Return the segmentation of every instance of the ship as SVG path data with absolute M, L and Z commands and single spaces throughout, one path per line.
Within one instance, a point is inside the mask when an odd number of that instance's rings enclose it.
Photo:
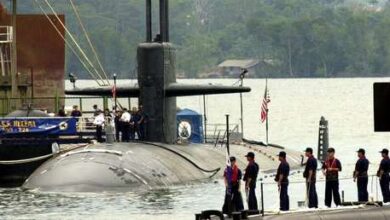
M 58 134 L 70 129 L 75 122 L 70 119 L 52 118 L 44 112 L 54 112 L 55 107 L 63 104 L 62 99 L 55 102 L 46 98 L 51 94 L 56 94 L 61 97 L 64 92 L 64 82 L 65 46 L 63 40 L 53 28 L 52 24 L 56 25 L 60 33 L 64 35 L 64 29 L 59 25 L 59 21 L 65 21 L 64 14 L 59 16 L 34 14 L 17 14 L 17 3 L 13 0 L 11 15 L 0 3 L 0 116 L 4 116 L 0 120 L 0 186 L 7 187 L 20 186 L 36 168 L 53 155 L 58 140 Z M 65 124 L 70 126 L 63 129 Z

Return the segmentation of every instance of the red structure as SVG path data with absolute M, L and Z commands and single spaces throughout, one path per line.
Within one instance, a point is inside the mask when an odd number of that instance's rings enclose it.
M 19 107 L 24 103 L 32 103 L 35 108 L 47 109 L 49 111 L 54 111 L 56 103 L 53 99 L 43 99 L 49 97 L 54 98 L 55 96 L 64 97 L 64 79 L 65 57 L 65 44 L 63 39 L 45 15 L 33 14 L 24 14 L 22 15 L 16 15 L 16 43 L 17 59 L 16 72 L 18 92 L 18 97 L 24 100 L 12 100 L 19 103 L 13 106 Z M 0 98 L 10 98 L 12 84 L 11 57 L 11 50 L 12 44 L 6 40 L 15 40 L 9 28 L 12 26 L 12 15 L 7 12 L 1 4 L 0 6 Z M 65 32 L 60 22 L 54 15 L 48 15 L 63 37 Z M 64 15 L 58 15 L 62 22 L 64 22 Z M 5 109 L 9 111 L 13 109 Z M 2 110 L 0 107 L 0 114 Z

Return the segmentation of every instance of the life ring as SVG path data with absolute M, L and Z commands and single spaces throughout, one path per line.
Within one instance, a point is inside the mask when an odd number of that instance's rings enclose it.
M 66 130 L 68 127 L 68 123 L 66 122 L 61 122 L 59 125 L 60 130 Z
M 192 134 L 192 127 L 190 122 L 186 120 L 182 120 L 184 121 L 180 121 L 178 125 L 178 136 L 182 139 L 186 140 L 190 139 L 190 138 Z
M 225 219 L 223 213 L 221 211 L 217 210 L 205 210 L 207 211 L 202 211 L 201 215 L 201 219 L 211 219 L 212 215 L 213 216 L 219 217 L 220 220 L 224 220 Z

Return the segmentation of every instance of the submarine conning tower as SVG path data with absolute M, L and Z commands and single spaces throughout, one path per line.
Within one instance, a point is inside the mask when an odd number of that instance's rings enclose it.
M 159 4 L 160 28 L 160 33 L 156 35 L 154 42 L 152 42 L 152 21 L 151 0 L 146 0 L 146 42 L 139 44 L 137 51 L 138 73 L 138 82 L 140 90 L 139 99 L 139 103 L 143 106 L 145 111 L 149 116 L 147 133 L 148 140 L 152 141 L 168 143 L 174 143 L 176 140 L 176 97 L 168 97 L 165 93 L 167 87 L 172 83 L 176 83 L 175 62 L 175 50 L 173 45 L 169 43 L 168 7 L 168 0 L 160 0 Z
M 152 19 L 151 0 L 146 0 L 146 41 L 139 44 L 137 51 L 138 73 L 138 85 L 132 86 L 118 86 L 116 89 L 116 97 L 135 97 L 139 98 L 139 104 L 143 106 L 144 110 L 148 116 L 145 141 L 168 143 L 169 144 L 175 143 L 177 134 L 176 131 L 176 96 L 182 96 L 236 93 L 251 92 L 249 87 L 216 85 L 210 84 L 204 85 L 182 84 L 176 82 L 176 75 L 175 70 L 176 64 L 175 49 L 169 41 L 169 5 L 168 0 L 159 0 L 159 16 L 160 32 L 152 41 Z M 65 91 L 66 94 L 71 95 L 108 96 L 112 96 L 112 87 L 108 86 L 103 87 L 81 88 L 75 88 Z

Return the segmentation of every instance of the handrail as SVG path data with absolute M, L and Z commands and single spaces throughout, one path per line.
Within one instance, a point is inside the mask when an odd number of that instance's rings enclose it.
M 208 124 L 205 126 L 210 127 L 215 127 L 212 129 L 208 129 L 206 130 L 211 132 L 210 133 L 206 133 L 205 136 L 205 140 L 210 143 L 214 143 L 215 148 L 219 142 L 224 142 L 226 138 L 226 124 L 218 123 L 214 123 L 216 124 Z M 229 126 L 233 128 L 229 130 L 232 133 L 240 133 L 239 130 L 239 124 L 235 123 L 231 123 Z M 222 136 L 221 137 L 222 131 L 224 135 Z
M 50 154 L 45 155 L 32 158 L 17 160 L 12 160 L 0 161 L 0 164 L 3 165 L 14 165 L 28 163 L 34 162 L 46 159 L 55 155 L 54 153 L 50 153 Z
M 265 185 L 274 185 L 278 183 L 274 181 L 267 182 L 269 181 L 265 181 L 261 178 L 262 179 L 258 179 L 258 182 L 262 182 Z M 331 182 L 335 180 L 328 180 L 325 178 L 317 178 L 315 182 L 317 183 L 320 182 Z M 299 184 L 306 183 L 306 181 L 305 180 L 298 180 L 296 181 L 289 181 L 288 184 Z M 339 177 L 338 179 L 339 181 L 346 180 L 352 180 L 355 178 L 351 177 Z M 377 177 L 376 175 L 370 175 L 366 176 L 369 178 Z M 272 177 L 274 176 L 270 176 L 268 177 Z M 301 178 L 303 179 L 303 177 Z
M 119 156 L 123 156 L 123 153 L 120 151 L 115 150 L 99 149 L 83 149 L 85 150 L 78 151 L 74 151 L 66 153 L 60 156 L 62 157 L 66 157 L 71 155 L 87 153 L 96 153 L 111 154 Z
M 61 105 L 70 106 L 74 105 L 78 105 L 80 111 L 88 113 L 91 112 L 90 109 L 92 110 L 91 106 L 83 110 L 83 106 L 90 105 L 90 100 L 94 100 L 96 104 L 100 105 L 100 108 L 103 109 L 110 108 L 111 105 L 114 105 L 113 101 L 109 102 L 109 97 L 80 96 L 43 96 L 41 97 L 28 97 L 20 98 L 6 97 L 0 98 L 0 116 L 4 116 L 13 111 L 13 106 L 21 106 L 29 104 L 33 104 L 38 109 L 46 109 L 54 113 L 57 113 Z M 120 105 L 126 108 L 131 109 L 131 98 L 120 98 L 117 100 L 124 103 Z

